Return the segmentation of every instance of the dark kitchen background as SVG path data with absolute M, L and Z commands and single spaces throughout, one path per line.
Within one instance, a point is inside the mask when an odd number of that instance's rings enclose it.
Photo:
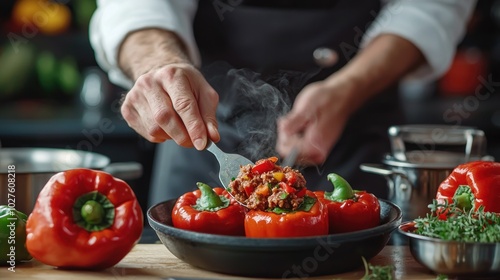
M 88 22 L 95 8 L 95 0 L 69 0 L 56 2 L 47 0 L 2 0 L 0 4 L 0 141 L 1 147 L 44 147 L 77 149 L 104 154 L 114 162 L 136 161 L 143 165 L 144 173 L 140 179 L 129 181 L 146 212 L 147 198 L 155 146 L 139 137 L 120 117 L 118 102 L 124 90 L 109 83 L 107 77 L 97 66 L 88 38 Z M 488 143 L 488 154 L 500 159 L 500 41 L 500 0 L 480 0 L 468 27 L 467 35 L 458 48 L 453 65 L 447 74 L 440 80 L 432 83 L 402 82 L 401 87 L 402 105 L 406 111 L 407 123 L 460 125 L 476 127 L 485 131 Z

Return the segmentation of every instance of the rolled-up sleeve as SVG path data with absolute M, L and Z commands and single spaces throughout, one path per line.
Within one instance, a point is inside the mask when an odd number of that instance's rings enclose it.
M 423 54 L 426 59 L 427 63 L 408 75 L 408 78 L 413 78 L 425 80 L 429 80 L 436 79 L 447 71 L 450 66 L 457 47 L 465 33 L 467 23 L 476 5 L 476 0 L 388 0 L 379 14 L 365 34 L 361 46 L 364 47 L 370 43 L 374 38 L 381 34 L 394 34 L 400 36 L 413 43 Z
M 118 52 L 121 44 L 127 35 L 134 31 L 147 28 L 159 28 L 169 30 L 176 33 L 186 45 L 190 57 L 194 64 L 199 65 L 200 61 L 199 53 L 196 45 L 192 29 L 192 21 L 197 8 L 197 0 L 122 0 L 99 0 L 97 8 L 91 20 L 89 31 L 89 36 L 91 45 L 94 49 L 96 60 L 100 67 L 108 72 L 109 77 L 112 82 L 125 88 L 129 88 L 134 84 L 121 70 L 118 66 Z

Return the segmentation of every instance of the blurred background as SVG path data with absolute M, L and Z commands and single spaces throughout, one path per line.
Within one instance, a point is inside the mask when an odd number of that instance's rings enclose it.
M 155 146 L 137 136 L 120 117 L 118 102 L 124 90 L 111 84 L 104 73 L 98 68 L 88 38 L 88 24 L 96 5 L 95 0 L 67 0 L 63 1 L 39 0 L 1 0 L 0 5 L 0 141 L 1 147 L 43 147 L 66 148 L 95 152 L 109 156 L 112 162 L 135 161 L 142 163 L 145 172 L 141 178 L 130 182 L 142 204 L 145 208 L 154 154 Z M 408 124 L 440 124 L 473 126 L 486 132 L 489 154 L 500 160 L 500 0 L 480 0 L 468 27 L 466 36 L 458 48 L 452 67 L 441 80 L 430 83 L 404 81 L 399 88 Z
M 149 178 L 155 146 L 139 137 L 121 118 L 118 103 L 124 90 L 111 84 L 102 70 L 98 69 L 88 38 L 88 29 L 89 21 L 96 7 L 96 0 L 66 0 L 62 1 L 40 0 L 1 0 L 0 8 L 0 147 L 43 147 L 71 149 L 94 152 L 108 156 L 112 162 L 140 162 L 143 166 L 143 177 L 128 181 L 135 191 L 145 211 L 149 186 Z

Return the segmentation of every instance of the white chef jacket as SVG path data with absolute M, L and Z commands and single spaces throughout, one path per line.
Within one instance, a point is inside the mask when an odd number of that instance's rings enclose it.
M 384 0 L 382 9 L 364 35 L 359 47 L 363 47 L 380 34 L 393 34 L 403 37 L 420 49 L 426 59 L 427 63 L 414 71 L 409 77 L 422 80 L 432 80 L 444 74 L 449 67 L 455 53 L 456 47 L 464 35 L 466 24 L 476 5 L 476 0 Z M 108 73 L 111 81 L 127 89 L 133 87 L 133 83 L 118 67 L 117 58 L 119 47 L 126 36 L 133 31 L 148 28 L 160 28 L 175 32 L 183 41 L 187 47 L 189 56 L 195 65 L 200 66 L 201 59 L 192 30 L 192 23 L 196 12 L 198 0 L 98 0 L 98 7 L 92 18 L 89 31 L 91 45 L 93 46 L 98 64 Z

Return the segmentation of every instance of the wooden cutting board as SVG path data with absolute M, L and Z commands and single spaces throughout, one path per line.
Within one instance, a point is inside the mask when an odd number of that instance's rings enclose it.
M 248 280 L 253 278 L 245 278 L 211 272 L 196 268 L 180 260 L 173 255 L 161 244 L 138 244 L 120 263 L 109 269 L 102 271 L 82 271 L 60 270 L 40 263 L 34 260 L 15 266 L 15 272 L 10 272 L 7 266 L 0 266 L 0 279 L 44 279 L 57 280 L 118 279 L 167 279 L 171 277 L 181 277 L 173 279 L 187 279 L 182 277 L 195 277 L 202 279 L 233 279 Z M 386 246 L 370 263 L 374 265 L 394 265 L 396 279 L 436 279 L 436 275 L 429 271 L 414 260 L 407 246 Z M 306 278 L 309 279 L 361 279 L 364 274 L 364 267 L 354 271 L 341 274 Z

